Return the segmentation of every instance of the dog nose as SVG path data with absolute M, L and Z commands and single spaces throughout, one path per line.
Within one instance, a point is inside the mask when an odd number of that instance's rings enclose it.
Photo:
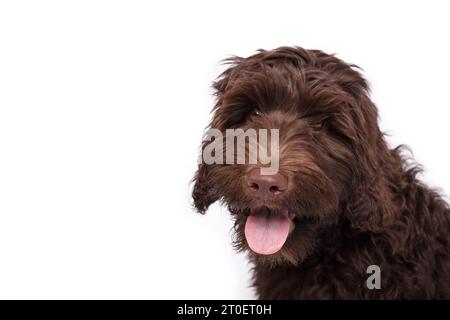
M 287 185 L 288 181 L 284 176 L 279 173 L 272 175 L 262 175 L 259 168 L 255 168 L 248 173 L 247 177 L 247 183 L 248 189 L 253 196 L 263 199 L 268 199 L 279 195 L 287 189 Z

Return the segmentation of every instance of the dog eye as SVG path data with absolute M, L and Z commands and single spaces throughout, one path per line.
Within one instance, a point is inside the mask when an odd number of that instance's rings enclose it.
M 261 110 L 255 109 L 254 108 L 253 115 L 257 117 L 261 117 L 265 115 L 260 111 Z
M 318 131 L 324 128 L 326 124 L 327 120 L 325 119 L 319 122 L 313 123 L 311 124 L 311 128 L 316 131 Z

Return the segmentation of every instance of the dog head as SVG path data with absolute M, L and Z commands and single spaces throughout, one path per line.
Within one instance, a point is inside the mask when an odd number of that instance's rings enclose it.
M 383 192 L 372 193 L 370 188 L 377 188 L 386 148 L 377 123 L 377 109 L 368 97 L 367 84 L 353 65 L 349 65 L 331 55 L 318 51 L 284 47 L 269 51 L 262 51 L 247 58 L 234 57 L 228 60 L 229 67 L 214 84 L 217 98 L 210 127 L 224 133 L 229 129 L 277 130 L 278 145 L 277 156 L 277 172 L 263 175 L 262 169 L 268 166 L 257 159 L 256 163 L 200 163 L 194 179 L 193 197 L 195 208 L 203 214 L 211 203 L 220 201 L 227 206 L 235 219 L 236 248 L 248 251 L 253 258 L 264 263 L 299 263 L 318 248 L 326 233 L 329 242 L 346 220 L 354 228 L 369 228 L 382 220 L 382 215 L 372 210 L 376 207 L 382 208 L 389 199 L 383 199 L 378 196 Z M 202 151 L 213 142 L 204 140 Z M 245 143 L 245 149 L 249 151 L 249 143 Z M 227 153 L 225 147 L 217 151 Z

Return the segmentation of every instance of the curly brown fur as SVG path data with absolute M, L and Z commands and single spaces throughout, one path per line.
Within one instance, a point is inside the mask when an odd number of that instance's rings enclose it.
M 325 299 L 329 298 L 386 299 L 450 298 L 450 208 L 439 194 L 419 181 L 416 176 L 420 170 L 405 157 L 401 147 L 390 150 L 378 125 L 377 109 L 370 99 L 367 84 L 355 67 L 321 51 L 298 48 L 283 47 L 270 51 L 261 50 L 256 54 L 247 58 L 234 57 L 228 60 L 230 66 L 214 84 L 217 99 L 210 127 L 223 130 L 230 128 L 280 128 L 280 173 L 289 179 L 288 189 L 280 198 L 265 204 L 275 211 L 283 206 L 295 213 L 294 227 L 281 251 L 271 255 L 258 255 L 249 250 L 244 233 L 244 226 L 251 207 L 258 205 L 245 187 L 244 178 L 253 165 L 200 165 L 194 179 L 193 199 L 197 211 L 204 213 L 210 204 L 218 200 L 228 206 L 235 220 L 235 245 L 238 250 L 246 251 L 254 265 L 254 286 L 259 297 L 265 299 Z M 368 265 L 379 265 L 381 270 L 381 290 L 369 290 L 366 285 Z M 256 108 L 263 116 L 255 113 Z

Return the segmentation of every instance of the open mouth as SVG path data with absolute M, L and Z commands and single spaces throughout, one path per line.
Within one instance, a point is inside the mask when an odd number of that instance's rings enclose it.
M 266 255 L 273 254 L 281 250 L 287 239 L 290 232 L 294 225 L 293 221 L 295 214 L 289 212 L 287 208 L 278 211 L 274 211 L 265 206 L 250 209 L 250 212 L 245 224 L 245 236 L 250 249 L 256 253 Z

